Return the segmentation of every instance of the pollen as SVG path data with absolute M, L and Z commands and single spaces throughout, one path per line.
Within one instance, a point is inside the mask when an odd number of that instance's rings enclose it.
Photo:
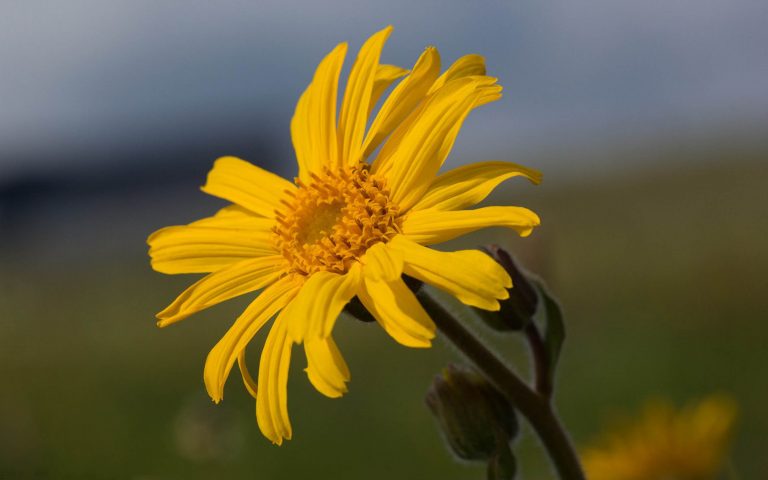
M 312 173 L 310 183 L 295 180 L 299 188 L 282 202 L 284 206 L 277 211 L 277 224 L 274 229 L 278 249 L 289 262 L 293 271 L 300 274 L 308 275 L 318 271 L 327 271 L 343 274 L 373 245 L 388 241 L 401 231 L 402 220 L 399 215 L 398 206 L 391 201 L 384 179 L 370 173 L 368 164 L 360 164 L 353 167 L 345 167 L 339 170 L 325 169 L 318 173 Z

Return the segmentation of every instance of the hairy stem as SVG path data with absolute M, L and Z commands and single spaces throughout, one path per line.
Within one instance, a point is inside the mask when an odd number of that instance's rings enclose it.
M 553 387 L 549 373 L 549 360 L 544 343 L 538 328 L 533 321 L 529 321 L 524 330 L 524 333 L 529 345 L 533 359 L 536 391 L 541 395 L 549 399 L 552 395 L 553 391 Z
M 575 451 L 547 396 L 542 395 L 533 390 L 511 370 L 473 334 L 424 289 L 420 289 L 419 296 L 421 302 L 436 324 L 439 330 L 478 367 L 481 372 L 508 398 L 531 425 L 543 443 L 561 480 L 586 480 Z

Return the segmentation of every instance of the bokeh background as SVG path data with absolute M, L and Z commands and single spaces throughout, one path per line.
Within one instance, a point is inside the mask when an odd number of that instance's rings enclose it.
M 259 434 L 251 400 L 233 373 L 223 403 L 215 407 L 206 397 L 201 377 L 204 357 L 249 299 L 233 300 L 165 330 L 156 329 L 153 316 L 194 278 L 162 276 L 149 270 L 145 237 L 160 226 L 185 223 L 213 212 L 223 203 L 198 191 L 215 157 L 234 154 L 289 177 L 296 173 L 288 126 L 296 101 L 320 58 L 341 40 L 357 48 L 368 35 L 390 23 L 396 26 L 382 61 L 409 67 L 426 45 L 438 45 L 446 64 L 465 53 L 481 53 L 506 88 L 504 99 L 470 115 L 446 167 L 487 159 L 512 160 L 544 171 L 545 182 L 537 188 L 520 180 L 508 182 L 488 201 L 525 205 L 540 213 L 544 225 L 529 238 L 519 240 L 506 231 L 489 230 L 449 245 L 471 247 L 492 241 L 510 247 L 527 268 L 543 277 L 564 303 L 569 331 L 558 379 L 557 405 L 577 444 L 588 443 L 617 412 L 633 412 L 650 396 L 682 403 L 717 391 L 732 394 L 742 409 L 731 461 L 743 478 L 764 478 L 768 463 L 763 444 L 768 434 L 766 366 L 768 238 L 768 3 L 754 0 L 615 1 L 611 0 L 427 1 L 118 1 L 0 2 L 0 377 L 0 478 L 209 478 L 484 479 L 483 467 L 453 464 L 422 399 L 434 375 L 457 354 L 441 340 L 429 351 L 402 349 L 374 326 L 346 319 L 338 324 L 338 341 L 353 371 L 349 394 L 341 400 L 326 400 L 307 383 L 297 348 L 288 391 L 296 439 L 277 449 Z M 516 447 L 527 479 L 553 478 L 537 444 L 528 433 Z M 523 345 L 515 338 L 486 335 L 522 373 L 528 373 Z M 255 361 L 264 336 L 260 334 L 250 352 Z

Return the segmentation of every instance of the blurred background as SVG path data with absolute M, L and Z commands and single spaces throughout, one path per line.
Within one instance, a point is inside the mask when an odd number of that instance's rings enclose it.
M 399 347 L 377 327 L 347 319 L 338 324 L 337 340 L 353 371 L 349 394 L 340 400 L 326 400 L 307 383 L 297 348 L 288 389 L 295 439 L 277 449 L 259 434 L 251 401 L 234 372 L 223 403 L 214 407 L 205 394 L 201 373 L 205 356 L 247 302 L 247 297 L 218 306 L 161 332 L 153 317 L 194 279 L 190 276 L 166 276 L 150 271 L 144 239 L 152 230 L 209 215 L 223 203 L 198 191 L 215 157 L 234 154 L 290 178 L 297 173 L 288 128 L 294 105 L 322 56 L 342 40 L 356 49 L 368 35 L 388 24 L 396 26 L 382 60 L 409 68 L 426 45 L 437 45 L 446 65 L 465 53 L 480 53 L 505 87 L 505 98 L 476 112 L 467 121 L 446 167 L 488 159 L 509 160 L 542 170 L 546 181 L 536 188 L 520 180 L 506 183 L 487 202 L 526 205 L 540 214 L 544 225 L 529 238 L 519 240 L 506 231 L 489 230 L 446 246 L 469 247 L 493 241 L 509 247 L 527 268 L 543 277 L 563 302 L 569 334 L 559 374 L 557 405 L 577 444 L 587 444 L 617 412 L 635 412 L 647 397 L 665 397 L 679 404 L 717 391 L 733 395 L 741 409 L 731 462 L 743 478 L 763 478 L 768 467 L 762 444 L 768 434 L 766 364 L 768 188 L 768 3 L 754 0 L 611 1 L 607 0 L 503 1 L 260 1 L 192 2 L 116 1 L 0 2 L 0 372 L 0 478 L 207 478 L 419 478 L 484 479 L 483 467 L 453 464 L 422 398 L 435 374 L 457 354 L 441 340 L 429 352 Z M 527 479 L 553 478 L 537 443 L 528 433 L 516 447 Z M 529 372 L 518 338 L 487 335 L 523 374 Z M 258 336 L 250 353 L 255 363 L 264 335 Z

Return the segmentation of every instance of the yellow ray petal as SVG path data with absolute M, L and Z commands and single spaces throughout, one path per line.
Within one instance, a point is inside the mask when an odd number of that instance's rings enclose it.
M 502 87 L 495 85 L 495 79 L 488 77 L 466 77 L 449 83 L 425 100 L 424 105 L 411 114 L 410 119 L 405 121 L 386 142 L 373 165 L 372 172 L 384 175 L 392 192 L 392 199 L 405 211 L 418 201 L 430 185 L 451 149 L 463 121 L 482 97 L 498 95 Z
M 470 54 L 461 57 L 454 62 L 433 84 L 429 90 L 428 94 L 432 94 L 448 82 L 464 77 L 470 76 L 485 75 L 486 73 L 485 60 L 482 56 L 474 54 Z
M 157 314 L 158 326 L 164 327 L 184 319 L 196 312 L 238 296 L 263 288 L 277 280 L 287 266 L 284 258 L 280 255 L 272 255 L 245 260 L 229 266 L 208 275 L 189 287 L 183 292 L 166 308 Z
M 304 344 L 308 365 L 305 370 L 312 385 L 321 393 L 331 398 L 337 398 L 347 392 L 346 382 L 350 379 L 349 369 L 331 336 L 324 339 L 307 340 Z
M 310 109 L 310 101 L 312 97 L 312 82 L 300 96 L 295 108 L 290 124 L 290 128 L 291 138 L 296 157 L 298 169 L 298 176 L 303 182 L 308 182 L 310 178 L 309 172 L 316 170 L 321 163 L 317 160 L 319 159 L 312 154 L 313 144 L 313 139 L 311 135 L 313 131 L 309 113 Z
M 261 217 L 238 205 L 233 204 L 220 209 L 215 215 L 195 221 L 189 224 L 191 226 L 200 227 L 237 228 L 252 230 L 260 230 L 268 233 L 274 225 L 274 220 L 269 218 Z
M 363 148 L 366 159 L 379 145 L 413 110 L 424 98 L 428 89 L 432 85 L 440 71 L 440 57 L 436 48 L 430 46 L 422 54 L 414 66 L 411 73 L 394 89 L 382 106 L 371 126 L 366 136 Z
M 271 256 L 278 254 L 274 242 L 273 235 L 269 230 L 274 222 L 267 219 L 227 221 L 213 217 L 189 225 L 167 227 L 154 232 L 148 239 L 152 268 L 159 272 L 170 274 L 191 273 L 204 273 L 213 272 L 238 262 L 256 257 Z M 218 222 L 228 226 L 204 226 Z
M 540 225 L 540 219 L 535 213 L 528 209 L 521 207 L 512 207 L 495 206 L 470 210 L 442 211 L 430 209 L 410 212 L 403 223 L 403 233 L 410 239 L 421 244 L 435 244 L 449 240 L 478 229 L 490 227 L 506 227 L 514 229 L 519 235 L 524 237 L 530 235 L 534 227 Z
M 280 445 L 284 439 L 291 439 L 292 431 L 287 409 L 287 384 L 291 353 L 292 342 L 287 333 L 284 323 L 282 311 L 271 328 L 262 352 L 259 368 L 256 407 L 257 422 L 263 434 L 274 443 Z
M 389 335 L 404 346 L 423 348 L 431 346 L 431 339 L 434 338 L 435 325 L 416 298 L 401 279 L 394 280 L 389 282 L 365 278 L 364 287 L 358 294 L 362 303 Z
M 403 270 L 403 256 L 400 251 L 390 248 L 389 244 L 379 243 L 374 245 L 367 250 L 365 255 L 361 260 L 364 265 L 364 276 L 375 280 L 390 281 L 400 278 Z
M 300 98 L 291 121 L 291 134 L 299 168 L 299 178 L 307 183 L 310 179 L 310 173 L 320 171 L 323 165 L 334 166 L 339 165 L 338 144 L 336 125 L 337 95 L 339 78 L 347 50 L 347 43 L 341 43 L 321 61 L 310 84 Z
M 367 115 L 369 116 L 378 101 L 386 90 L 393 82 L 409 73 L 408 70 L 394 65 L 382 64 L 378 66 L 373 87 Z
M 257 395 L 258 388 L 257 383 L 252 377 L 248 369 L 246 362 L 246 347 L 238 354 L 237 360 L 239 369 L 245 386 L 247 390 L 251 395 L 255 399 Z
M 286 276 L 276 282 L 262 292 L 246 309 L 209 353 L 206 360 L 204 371 L 204 379 L 207 391 L 213 400 L 218 403 L 223 397 L 223 387 L 237 356 L 247 345 L 260 328 L 277 312 L 281 309 L 293 298 L 300 288 L 301 280 L 294 276 Z
M 291 183 L 281 177 L 236 157 L 220 157 L 214 164 L 213 169 L 209 172 L 206 184 L 201 188 L 204 192 L 239 205 L 258 215 L 269 218 L 274 218 L 276 208 L 280 207 L 280 200 L 286 195 L 286 191 L 293 192 L 296 187 Z
M 401 250 L 405 262 L 404 273 L 441 289 L 453 295 L 465 304 L 488 310 L 499 310 L 500 306 L 497 300 L 509 298 L 508 288 L 512 287 L 511 278 L 501 266 L 489 256 L 477 250 L 467 250 L 451 252 L 441 252 L 418 244 L 401 235 L 394 238 L 390 243 L 392 249 Z
M 443 210 L 459 210 L 476 204 L 484 199 L 502 182 L 507 179 L 518 176 L 522 176 L 537 184 L 541 182 L 541 172 L 508 162 L 493 161 L 471 164 L 457 168 L 440 175 L 434 180 L 425 194 L 411 209 L 416 210 L 432 209 Z
M 285 309 L 283 315 L 286 319 L 288 332 L 294 342 L 301 343 L 306 338 L 325 338 L 329 336 L 337 318 L 346 304 L 357 292 L 360 281 L 360 269 L 359 264 L 355 264 L 346 274 L 342 275 L 326 271 L 315 272 L 309 276 L 296 297 Z
M 362 145 L 373 89 L 382 49 L 392 30 L 390 25 L 370 37 L 361 48 L 349 76 L 342 105 L 339 123 L 339 137 L 341 157 L 342 161 L 353 166 L 359 162 L 362 152 Z

